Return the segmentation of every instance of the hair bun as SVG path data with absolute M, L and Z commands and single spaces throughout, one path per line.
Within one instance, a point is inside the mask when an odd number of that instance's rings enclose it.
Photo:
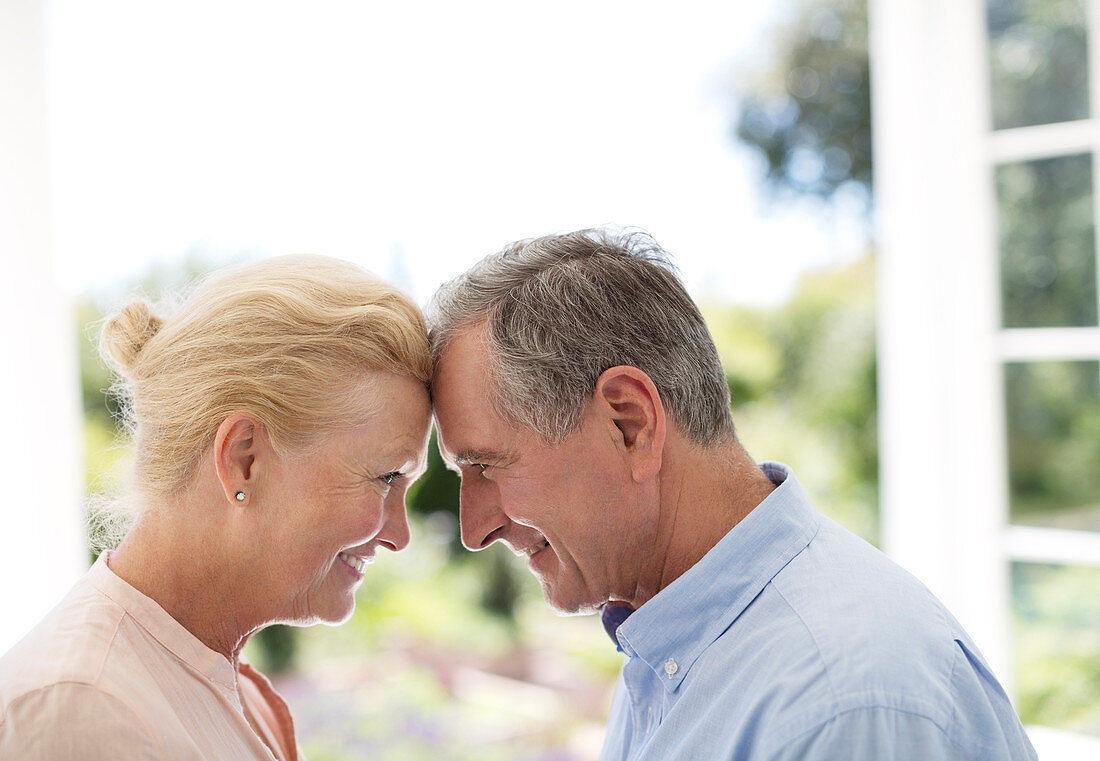
M 100 335 L 100 350 L 103 355 L 113 361 L 124 371 L 133 367 L 146 344 L 162 327 L 164 321 L 153 313 L 151 305 L 145 301 L 136 301 L 127 305 L 106 321 Z

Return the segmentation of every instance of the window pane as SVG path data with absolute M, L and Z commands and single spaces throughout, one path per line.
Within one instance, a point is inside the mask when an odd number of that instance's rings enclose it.
M 989 0 L 987 7 L 994 130 L 1087 118 L 1089 114 L 1087 65 L 1086 0 Z
M 1017 707 L 1024 723 L 1056 727 L 1100 736 L 1100 568 L 1015 563 L 1012 567 L 1012 579 L 1017 660 Z
M 996 169 L 1002 288 L 1002 319 L 1005 327 L 1093 326 L 1097 324 L 1096 266 L 1093 229 L 1092 162 L 1090 153 L 1003 165 Z
M 1005 371 L 1011 516 L 1014 522 L 1071 529 L 1100 530 L 1100 361 L 1007 363 Z

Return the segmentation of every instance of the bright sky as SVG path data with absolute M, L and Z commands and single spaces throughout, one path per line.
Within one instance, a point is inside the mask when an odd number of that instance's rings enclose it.
M 763 304 L 783 299 L 800 270 L 850 259 L 862 246 L 856 222 L 793 210 L 768 210 L 762 202 L 752 157 L 730 137 L 733 109 L 728 86 L 760 62 L 767 21 L 776 16 L 769 3 L 563 0 L 541 4 L 488 0 L 461 2 L 289 2 L 105 0 L 56 0 L 48 4 L 47 51 L 55 251 L 61 285 L 69 293 L 103 288 L 198 248 L 228 255 L 309 252 L 346 257 L 401 283 L 424 303 L 438 284 L 513 239 L 607 223 L 643 226 L 673 253 L 690 289 L 699 297 Z

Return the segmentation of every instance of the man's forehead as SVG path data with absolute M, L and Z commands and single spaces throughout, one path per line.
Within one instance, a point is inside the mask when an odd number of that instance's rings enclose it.
M 488 362 L 488 353 L 479 342 L 473 340 L 467 331 L 455 336 L 445 345 L 436 361 L 431 384 L 431 396 L 437 412 L 441 401 L 448 407 L 467 399 L 472 395 L 484 395 L 488 389 L 488 374 L 486 366 Z
M 464 433 L 473 433 L 495 426 L 497 416 L 489 398 L 490 386 L 488 367 L 488 353 L 481 335 L 483 331 L 468 327 L 454 336 L 446 345 L 437 361 L 431 389 L 434 414 L 442 433 L 453 435 L 460 429 Z M 468 442 L 453 442 L 454 446 L 460 446 Z
M 500 458 L 508 447 L 508 438 L 499 422 L 485 406 L 464 405 L 461 410 L 451 410 L 452 414 L 441 416 L 438 407 L 435 412 L 435 420 L 437 432 L 437 442 L 440 453 L 446 461 L 461 464 L 471 462 L 483 462 L 489 458 Z
M 439 353 L 436 369 L 436 375 L 475 371 L 482 371 L 478 374 L 485 376 L 489 353 L 487 325 L 480 322 L 460 329 L 447 340 Z
M 491 401 L 485 323 L 478 323 L 458 331 L 445 345 L 438 360 L 432 386 L 432 395 L 440 453 L 449 464 L 493 463 L 514 459 L 515 430 L 499 414 Z
M 448 465 L 460 466 L 477 463 L 484 464 L 497 464 L 516 460 L 516 442 L 514 429 L 502 421 L 485 399 L 473 400 L 467 398 L 448 405 L 448 413 L 441 415 L 438 405 L 436 411 L 437 443 L 441 456 Z M 478 390 L 470 390 L 470 394 L 479 394 Z M 460 389 L 459 396 L 467 396 Z

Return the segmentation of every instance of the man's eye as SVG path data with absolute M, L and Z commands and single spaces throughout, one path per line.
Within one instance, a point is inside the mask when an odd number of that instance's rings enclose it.
M 395 481 L 399 479 L 403 476 L 403 473 L 396 471 L 385 474 L 379 477 L 385 484 L 390 485 Z

